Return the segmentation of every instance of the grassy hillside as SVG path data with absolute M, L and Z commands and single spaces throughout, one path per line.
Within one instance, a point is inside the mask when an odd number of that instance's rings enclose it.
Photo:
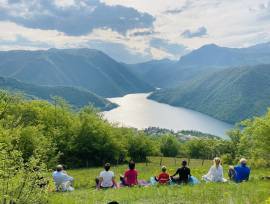
M 122 96 L 128 93 L 137 92 L 146 92 L 152 90 L 151 86 L 141 80 L 132 73 L 123 65 L 117 62 L 100 51 L 88 49 L 67 49 L 63 50 L 53 49 L 45 51 L 14 51 L 0 52 L 0 75 L 17 79 L 24 81 L 41 85 L 64 86 L 72 86 L 84 88 L 104 97 Z
M 176 106 L 181 106 L 202 112 L 224 121 L 232 123 L 237 122 L 250 117 L 264 114 L 270 105 L 270 65 L 260 65 L 260 66 L 232 68 L 219 71 L 189 82 L 184 85 L 177 88 L 157 91 L 152 94 L 149 98 L 161 102 L 170 104 Z
M 112 201 L 118 201 L 119 203 L 132 204 L 163 204 L 167 203 L 174 204 L 198 204 L 202 203 L 211 204 L 217 204 L 215 203 L 226 204 L 230 203 L 237 204 L 250 203 L 255 204 L 264 203 L 270 196 L 270 192 L 269 191 L 270 185 L 269 181 L 264 181 L 260 180 L 260 176 L 268 175 L 270 171 L 265 169 L 252 169 L 251 179 L 249 182 L 240 184 L 230 183 L 223 184 L 219 183 L 213 184 L 208 184 L 202 183 L 196 186 L 165 186 L 124 188 L 120 189 L 104 190 L 97 191 L 94 187 L 94 179 L 103 168 L 89 168 L 91 169 L 71 170 L 67 172 L 75 178 L 75 191 L 71 193 L 62 193 L 50 192 L 50 203 L 57 204 L 94 204 L 98 203 L 103 204 Z M 145 163 L 137 164 L 137 169 L 139 172 L 139 179 L 148 180 L 150 177 L 158 174 L 160 169 L 159 163 L 161 158 L 151 158 L 152 162 L 147 165 Z M 200 179 L 202 175 L 206 174 L 211 164 L 211 161 L 206 161 L 202 167 L 201 160 L 191 160 L 190 166 L 192 175 L 193 175 Z M 166 165 L 170 174 L 174 173 L 182 159 L 164 158 L 162 165 Z M 119 175 L 125 171 L 127 165 L 121 165 L 119 166 L 113 166 L 112 169 L 115 173 L 118 182 L 119 180 Z M 228 170 L 228 166 L 224 166 L 224 173 Z
M 109 110 L 117 106 L 106 99 L 105 99 L 95 94 L 88 91 L 76 88 L 70 87 L 59 87 L 61 86 L 56 87 L 42 86 L 31 84 L 21 82 L 14 79 L 8 78 L 0 77 L 0 89 L 7 90 L 13 92 L 22 92 L 28 97 L 36 99 L 41 99 L 51 101 L 53 96 L 58 96 L 66 100 L 70 104 L 79 108 L 91 104 L 97 108 L 104 110 Z

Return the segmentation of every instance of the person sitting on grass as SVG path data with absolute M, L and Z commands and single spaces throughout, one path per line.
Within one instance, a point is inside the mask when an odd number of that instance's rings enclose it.
M 130 161 L 128 165 L 129 169 L 124 173 L 124 176 L 120 176 L 120 178 L 122 185 L 131 187 L 132 186 L 138 185 L 138 173 L 136 169 L 135 168 L 135 163 L 134 161 Z
M 228 181 L 223 177 L 223 167 L 221 165 L 221 161 L 219 157 L 215 157 L 217 158 L 214 158 L 213 163 L 214 163 L 211 167 L 208 173 L 202 177 L 203 180 L 207 182 L 224 182 Z
M 115 179 L 114 172 L 110 171 L 109 172 L 111 165 L 110 167 L 110 163 L 107 163 L 104 165 L 104 169 L 100 174 L 98 179 L 96 179 L 97 187 L 99 189 L 107 189 L 117 187 L 117 185 L 115 181 Z
M 229 175 L 230 180 L 232 180 L 238 183 L 245 181 L 248 181 L 249 179 L 250 172 L 250 168 L 246 166 L 247 162 L 248 161 L 244 158 L 240 159 L 240 165 L 234 167 L 232 166 L 229 167 L 228 177 Z
M 182 162 L 182 167 L 177 169 L 177 170 L 171 177 L 172 181 L 178 184 L 186 184 L 189 182 L 189 178 L 191 177 L 190 169 L 187 166 L 187 162 L 188 161 L 184 160 Z M 175 178 L 173 178 L 177 175 L 179 175 L 179 177 Z
M 64 191 L 62 192 L 68 191 L 72 191 L 74 190 L 73 185 L 74 180 L 73 177 L 69 176 L 68 175 L 64 169 L 62 165 L 57 165 L 56 170 L 57 171 L 53 172 L 53 179 L 56 187 L 56 191 Z
M 168 173 L 166 172 L 167 170 L 166 166 L 162 166 L 161 171 L 162 171 L 157 178 L 156 176 L 155 179 L 158 183 L 159 181 L 159 184 L 168 184 L 170 180 L 170 177 Z

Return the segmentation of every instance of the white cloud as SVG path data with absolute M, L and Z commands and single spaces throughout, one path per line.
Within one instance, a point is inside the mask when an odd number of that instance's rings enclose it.
M 135 58 L 140 55 L 142 59 L 154 58 L 159 59 L 164 57 L 175 59 L 184 54 L 189 50 L 194 49 L 206 44 L 215 43 L 222 46 L 237 47 L 243 47 L 263 42 L 270 41 L 270 0 L 228 0 L 224 1 L 220 0 L 138 0 L 102 0 L 101 2 L 105 3 L 110 6 L 120 5 L 124 7 L 130 7 L 140 12 L 145 12 L 153 16 L 155 20 L 152 27 L 133 28 L 128 30 L 125 34 L 109 28 L 95 28 L 90 33 L 77 36 L 72 35 L 55 30 L 46 30 L 31 28 L 27 28 L 8 21 L 0 21 L 0 45 L 0 49 L 36 49 L 39 47 L 33 45 L 43 42 L 52 47 L 62 48 L 81 47 L 90 47 L 94 48 L 98 44 L 100 48 L 112 45 L 116 50 L 122 47 Z M 84 1 L 72 0 L 53 0 L 57 6 L 65 8 L 76 5 L 80 2 L 80 7 Z M 199 28 L 204 28 L 208 35 L 203 35 L 192 38 L 187 38 L 181 34 L 186 31 L 194 32 Z M 5 41 L 18 41 L 18 35 L 19 35 L 35 43 L 27 45 L 13 44 L 1 43 Z M 29 8 L 25 7 L 16 8 L 16 11 L 20 11 L 20 15 L 25 16 L 29 15 Z M 1 9 L 5 9 L 9 7 L 7 0 L 0 0 L 0 18 L 1 16 Z M 167 42 L 158 47 L 151 44 L 154 39 L 159 39 L 163 42 Z M 181 51 L 177 46 L 187 47 Z M 170 51 L 170 46 L 179 52 Z M 88 43 L 91 41 L 99 43 Z M 110 52 L 114 51 L 110 48 Z M 118 16 L 121 17 L 121 12 Z
M 66 7 L 71 6 L 75 4 L 75 1 L 73 0 L 54 0 L 55 4 L 60 7 Z
M 225 46 L 238 47 L 242 47 L 248 44 L 254 44 L 266 41 L 270 41 L 270 37 L 265 37 L 269 34 L 270 28 L 270 18 L 264 21 L 260 21 L 259 18 L 265 10 L 269 7 L 269 0 L 228 0 L 224 1 L 220 0 L 164 0 L 135 0 L 105 0 L 103 1 L 110 5 L 121 5 L 130 6 L 141 11 L 148 12 L 156 18 L 156 21 L 154 26 L 155 32 L 160 33 L 159 37 L 175 43 L 183 44 L 192 49 L 197 48 L 208 43 L 216 43 Z M 209 36 L 197 39 L 184 39 L 184 37 L 178 36 L 186 30 L 195 30 L 203 26 L 206 28 Z M 256 12 L 251 12 L 252 10 L 256 10 Z M 266 36 L 263 38 L 260 36 Z

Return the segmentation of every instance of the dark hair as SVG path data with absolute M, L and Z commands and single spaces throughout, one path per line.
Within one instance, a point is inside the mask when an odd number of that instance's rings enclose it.
M 131 170 L 135 169 L 135 162 L 134 161 L 130 161 L 128 166 L 129 166 L 130 171 Z
M 187 161 L 185 160 L 182 161 L 182 166 L 186 166 L 187 165 Z
M 104 166 L 104 169 L 107 171 L 109 171 L 110 167 L 110 163 L 106 163 Z

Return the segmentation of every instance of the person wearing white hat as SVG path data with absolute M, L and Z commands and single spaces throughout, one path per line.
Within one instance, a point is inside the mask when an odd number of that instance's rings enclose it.
M 57 170 L 53 172 L 53 179 L 56 187 L 56 191 L 64 191 L 62 192 L 68 191 L 72 191 L 74 190 L 73 186 L 74 178 L 68 175 L 64 170 L 64 169 L 62 165 L 57 165 L 56 169 Z
M 234 166 L 236 167 L 231 166 L 229 169 L 229 173 L 228 174 L 231 180 L 232 180 L 238 183 L 245 181 L 249 181 L 250 169 L 251 168 L 247 167 L 247 160 L 245 158 L 241 158 L 240 161 L 240 165 Z

